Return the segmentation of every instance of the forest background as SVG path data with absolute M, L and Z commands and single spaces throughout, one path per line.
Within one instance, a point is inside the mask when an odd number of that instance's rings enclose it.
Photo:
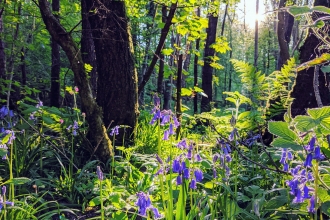
M 206 184 L 201 187 L 222 192 L 226 199 L 215 206 L 210 200 L 188 199 L 184 188 L 175 195 L 171 181 L 176 178 L 178 185 L 182 185 L 183 170 L 175 172 L 174 164 L 190 158 L 173 160 L 179 152 L 171 150 L 175 143 L 190 137 L 197 146 L 221 145 L 220 150 L 227 157 L 224 146 L 235 148 L 234 159 L 247 161 L 246 170 L 252 169 L 255 175 L 259 169 L 267 169 L 280 175 L 290 171 L 279 169 L 288 150 L 303 150 L 296 153 L 296 159 L 303 161 L 303 155 L 315 154 L 313 158 L 322 161 L 330 154 L 328 141 L 330 108 L 329 84 L 329 55 L 328 23 L 330 11 L 328 0 L 307 1 L 301 0 L 200 0 L 149 1 L 145 0 L 110 1 L 102 0 L 24 0 L 0 0 L 0 67 L 2 138 L 1 156 L 7 158 L 8 164 L 2 166 L 1 185 L 10 185 L 9 201 L 17 200 L 15 196 L 28 191 L 29 186 L 45 188 L 51 191 L 51 196 L 62 198 L 69 203 L 78 205 L 79 210 L 63 211 L 50 206 L 51 214 L 45 216 L 45 209 L 30 215 L 47 217 L 54 216 L 74 219 L 74 215 L 83 216 L 86 206 L 101 208 L 101 217 L 108 216 L 141 216 L 158 218 L 159 213 L 143 212 L 137 201 L 138 211 L 132 209 L 132 203 L 127 195 L 120 195 L 120 203 L 110 195 L 114 191 L 113 184 L 124 185 L 118 178 L 122 175 L 126 176 L 137 175 L 131 179 L 147 178 L 146 164 L 140 165 L 149 155 L 157 153 L 159 162 L 169 156 L 171 170 L 166 187 L 158 181 L 160 193 L 158 200 L 162 215 L 169 219 L 188 219 L 197 216 L 197 201 L 207 203 L 211 211 L 206 211 L 205 216 L 242 219 L 276 215 L 282 204 L 287 210 L 292 199 L 286 194 L 276 194 L 282 198 L 275 212 L 268 212 L 270 199 L 260 194 L 265 199 L 264 204 L 256 198 L 259 192 L 253 192 L 253 198 L 248 199 L 239 194 L 238 189 L 246 184 L 245 179 L 238 180 L 239 164 L 222 164 L 224 185 L 214 182 L 212 187 Z M 326 167 L 323 178 L 316 176 L 308 187 L 313 188 L 314 197 L 307 192 L 308 212 L 299 207 L 299 215 L 306 216 L 313 212 L 315 217 L 328 215 L 328 197 L 317 197 L 317 188 L 320 182 L 326 182 L 329 175 Z M 83 185 L 87 187 L 98 186 L 100 195 L 89 197 L 76 188 L 76 179 L 94 164 L 98 164 L 98 184 Z M 206 165 L 198 159 L 191 164 L 195 177 L 190 180 L 190 188 L 197 188 L 191 182 L 202 182 L 199 175 L 201 170 L 212 175 L 216 161 L 211 162 L 214 153 L 197 148 L 193 151 L 208 158 L 212 166 Z M 103 174 L 100 167 L 109 173 L 108 194 L 102 191 Z M 260 215 L 261 205 L 250 215 L 242 210 L 251 208 L 257 201 L 263 204 L 264 212 Z M 324 153 L 320 157 L 314 150 L 315 136 Z M 311 168 L 319 176 L 318 161 L 313 166 L 306 162 L 303 166 Z M 141 192 L 152 187 L 146 183 L 135 195 L 141 199 Z M 268 157 L 261 162 L 253 154 L 262 152 Z M 15 216 L 19 211 L 14 209 L 0 216 Z M 55 160 L 61 173 L 48 167 Z M 190 208 L 184 211 L 172 211 L 189 204 Z M 252 182 L 260 188 L 270 183 Z M 313 150 L 302 148 L 308 141 Z M 291 194 L 296 198 L 299 190 L 295 188 Z M 11 140 L 15 139 L 20 142 L 15 148 Z M 44 178 L 50 178 L 53 185 L 48 185 Z M 235 177 L 233 184 L 227 167 Z M 274 179 L 284 185 L 284 180 L 279 177 Z M 39 197 L 50 201 L 49 195 Z M 119 206 L 125 200 L 125 210 Z M 110 205 L 111 209 L 104 209 L 104 204 Z M 131 183 L 129 192 L 135 191 Z M 278 155 L 280 149 L 282 153 L 281 161 Z M 95 208 L 92 215 L 99 215 Z M 63 172 L 67 182 L 63 184 Z M 324 189 L 330 189 L 325 183 Z M 169 197 L 171 202 L 165 202 Z

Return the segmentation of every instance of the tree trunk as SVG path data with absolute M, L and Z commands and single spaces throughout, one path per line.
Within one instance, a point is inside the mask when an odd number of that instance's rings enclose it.
M 50 106 L 59 107 L 60 107 L 60 99 L 59 101 L 60 95 L 60 63 L 61 65 L 60 58 L 60 48 L 57 42 L 52 37 L 51 40 L 51 56 L 52 60 L 51 73 L 51 78 L 50 99 Z M 59 0 L 53 0 L 52 3 L 52 9 L 54 16 L 58 21 L 59 23 L 59 18 L 58 14 L 60 9 L 60 4 Z
M 137 74 L 134 63 L 134 51 L 126 14 L 125 3 L 121 1 L 98 0 L 94 2 L 89 18 L 94 41 L 97 63 L 98 76 L 97 91 L 97 102 L 103 111 L 103 121 L 106 126 L 124 125 L 129 127 L 122 130 L 118 137 L 119 143 L 122 144 L 122 136 L 130 140 L 136 125 L 138 112 L 137 81 Z
M 97 64 L 95 52 L 95 48 L 93 39 L 92 32 L 88 18 L 89 18 L 89 13 L 92 7 L 92 1 L 88 0 L 81 0 L 82 24 L 81 48 L 81 50 L 83 62 L 92 66 L 92 70 L 87 74 L 90 76 L 90 83 L 94 98 L 95 96 L 96 98 L 97 90 Z
M 277 34 L 280 52 L 279 51 L 279 56 L 277 66 L 277 70 L 280 70 L 285 63 L 290 59 L 289 46 L 292 30 L 294 22 L 294 18 L 292 15 L 285 11 L 279 11 L 278 14 L 277 30 Z M 279 7 L 280 8 L 281 8 L 285 7 L 287 0 L 280 0 Z
M 295 84 L 291 93 L 291 97 L 294 98 L 293 102 L 291 106 L 291 112 L 293 117 L 300 115 L 304 115 L 307 108 L 313 108 L 318 107 L 313 86 L 314 68 L 315 67 L 311 67 L 297 73 Z M 316 48 L 322 45 L 322 41 L 314 35 L 312 30 L 308 30 L 308 36 L 303 45 L 299 48 L 300 54 L 300 62 L 303 63 L 313 59 L 321 55 Z M 319 83 L 319 87 L 318 87 L 321 99 L 324 106 L 330 105 L 330 101 L 329 88 L 325 85 L 329 84 L 324 76 L 324 74 L 320 72 Z M 326 0 L 315 0 L 314 6 L 324 6 L 329 7 L 330 3 Z M 316 17 L 326 16 L 323 14 L 319 13 L 312 15 L 314 20 Z M 327 26 L 321 29 L 328 35 L 329 31 L 326 30 L 330 28 Z M 329 50 L 322 50 L 321 52 L 329 52 Z
M 165 56 L 161 53 L 159 57 L 159 71 L 157 81 L 157 90 L 158 94 L 163 94 L 163 88 L 164 70 L 164 62 Z M 167 8 L 166 6 L 162 6 L 162 23 L 166 23 L 167 12 Z
M 210 103 L 212 100 L 212 85 L 213 67 L 210 66 L 211 61 L 210 57 L 213 57 L 215 54 L 215 50 L 209 46 L 215 43 L 216 37 L 217 26 L 218 20 L 218 16 L 214 16 L 213 14 L 209 14 L 208 17 L 208 27 L 206 31 L 207 35 L 204 52 L 204 65 L 202 71 L 202 88 L 207 96 L 207 97 L 203 96 L 202 98 L 201 105 L 201 112 L 207 112 L 211 111 L 211 107 Z
M 177 81 L 177 85 L 176 110 L 176 115 L 179 122 L 181 123 L 182 119 L 182 108 L 181 110 L 182 104 L 181 98 L 182 80 L 182 70 L 183 60 L 183 56 L 181 53 L 178 57 L 178 66 Z M 176 138 L 179 139 L 181 127 L 181 125 L 180 124 L 176 130 Z
M 87 76 L 82 58 L 81 53 L 75 42 L 71 36 L 59 23 L 50 10 L 48 1 L 44 0 L 38 0 L 39 6 L 40 11 L 44 22 L 48 31 L 53 38 L 62 48 L 66 54 L 71 65 L 72 70 L 74 74 L 74 78 L 75 82 L 79 89 L 79 93 L 81 100 L 82 107 L 86 114 L 86 119 L 89 125 L 89 130 L 93 132 L 90 141 L 94 148 L 92 153 L 96 152 L 96 154 L 102 162 L 106 163 L 112 151 L 112 146 L 105 127 L 102 120 L 102 112 L 101 108 L 97 105 L 95 100 L 93 97 L 92 92 Z

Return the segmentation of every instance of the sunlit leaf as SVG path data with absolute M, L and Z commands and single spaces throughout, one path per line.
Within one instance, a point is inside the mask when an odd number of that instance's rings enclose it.
M 289 6 L 291 7 L 286 7 L 287 11 L 294 16 L 308 14 L 312 12 L 312 10 L 307 6 Z
M 314 59 L 306 62 L 297 67 L 297 71 L 301 71 L 307 68 L 312 67 L 316 65 L 319 65 L 329 62 L 330 58 L 330 54 L 329 53 L 325 53 L 321 55 L 321 56 Z

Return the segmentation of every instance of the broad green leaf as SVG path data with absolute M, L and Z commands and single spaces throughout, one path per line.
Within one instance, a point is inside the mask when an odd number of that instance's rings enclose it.
M 297 124 L 295 126 L 299 131 L 306 132 L 310 130 L 318 125 L 319 125 L 319 121 L 312 118 L 308 116 L 298 116 L 294 118 L 294 122 Z
M 287 11 L 294 16 L 308 14 L 312 12 L 312 10 L 307 6 L 289 6 L 291 7 L 286 7 Z
M 317 28 L 321 28 L 324 27 L 325 23 L 324 21 L 320 20 L 317 21 L 312 25 Z
M 287 148 L 291 149 L 295 151 L 298 150 L 302 150 L 302 147 L 295 142 L 296 141 L 290 140 L 288 140 L 280 137 L 275 139 L 274 140 L 271 144 L 272 146 L 282 148 Z
M 212 188 L 216 187 L 216 184 L 212 183 L 214 182 L 208 181 L 210 182 L 206 182 L 204 185 L 205 188 L 210 189 L 214 189 Z
M 23 177 L 20 177 L 16 178 L 10 179 L 3 183 L 2 185 L 8 184 L 12 184 L 11 183 L 15 185 L 19 185 L 24 184 L 31 181 L 29 178 Z
M 126 213 L 121 211 L 118 211 L 112 214 L 112 218 L 110 219 L 117 220 L 128 220 L 128 217 Z
M 316 6 L 311 9 L 314 11 L 316 11 L 324 13 L 330 14 L 330 8 L 323 6 Z
M 330 116 L 330 106 L 326 106 L 326 107 L 319 108 L 307 109 L 308 116 L 309 114 L 312 118 L 317 119 L 321 118 L 328 117 Z
M 186 204 L 187 195 L 186 192 L 182 189 L 184 188 L 180 187 L 180 191 L 179 196 L 177 203 L 176 210 L 176 219 L 184 219 L 186 215 L 186 208 L 185 210 Z M 186 184 L 184 179 L 182 184 Z
M 199 92 L 203 92 L 203 89 L 200 88 L 196 86 L 194 86 L 194 91 L 198 93 Z
M 322 188 L 319 188 L 318 191 L 317 195 L 319 199 L 323 202 L 329 201 L 330 199 L 330 193 L 329 189 L 328 191 Z
M 266 203 L 264 206 L 265 209 L 277 209 L 279 208 L 288 202 L 288 197 L 283 195 L 281 196 L 276 196 L 272 198 L 267 202 Z
M 10 133 L 8 134 L 1 140 L 2 144 L 7 144 L 7 142 L 8 142 L 10 137 L 11 137 L 12 134 Z
M 278 136 L 288 140 L 295 140 L 297 139 L 297 135 L 291 130 L 289 128 L 289 124 L 286 122 L 269 122 L 268 124 L 268 128 L 271 133 Z
M 96 197 L 95 197 L 87 204 L 92 207 L 99 205 L 100 205 L 100 197 L 98 196 Z
M 330 216 L 330 201 L 325 201 L 327 202 L 322 203 L 321 207 L 322 211 L 322 213 L 326 214 L 329 218 Z

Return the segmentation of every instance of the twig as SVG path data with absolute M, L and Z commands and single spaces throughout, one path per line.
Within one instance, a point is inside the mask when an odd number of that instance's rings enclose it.
M 319 85 L 319 67 L 317 64 L 314 68 L 314 74 L 313 83 L 314 91 L 318 107 L 323 107 L 322 101 L 320 96 Z

